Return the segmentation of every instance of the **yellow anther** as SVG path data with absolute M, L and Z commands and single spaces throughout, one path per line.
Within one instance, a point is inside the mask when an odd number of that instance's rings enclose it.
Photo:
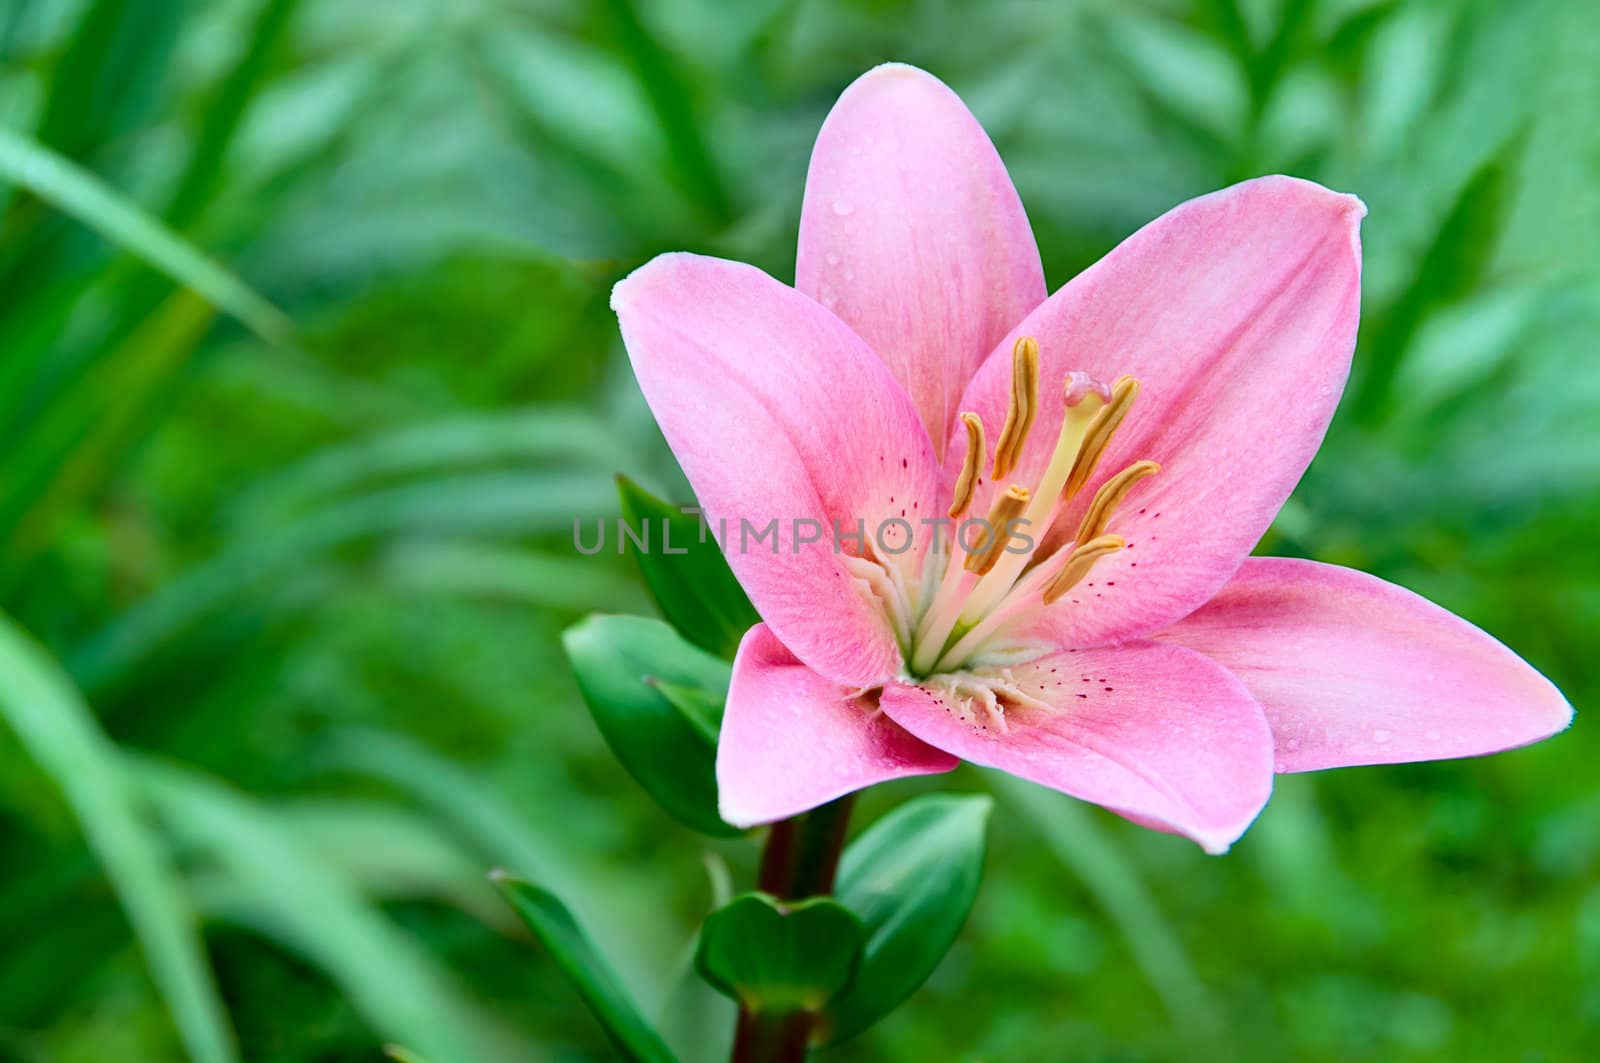
M 1010 406 L 995 450 L 993 476 L 998 479 L 1008 475 L 1017 465 L 1028 434 L 1034 422 L 1038 405 L 1039 347 L 1035 339 L 1023 336 L 1014 344 Z
M 1114 535 L 1102 535 L 1076 546 L 1061 570 L 1044 590 L 1042 599 L 1046 605 L 1052 604 L 1078 584 L 1099 560 L 1122 549 L 1126 544 L 1124 539 Z
M 960 517 L 970 504 L 975 488 L 977 478 L 986 458 L 985 436 L 982 421 L 976 413 L 964 412 L 959 416 L 967 431 L 967 450 L 948 513 L 951 519 Z
M 1012 538 L 1012 522 L 1021 517 L 1031 495 L 1025 487 L 1013 484 L 994 503 L 986 522 L 984 539 L 966 558 L 964 565 L 967 570 L 981 575 L 990 571 L 1002 555 Z
M 1139 382 L 1131 377 L 1125 376 L 1118 379 L 1113 386 L 1110 402 L 1097 414 L 1085 437 L 1063 491 L 1062 499 L 1069 501 L 1081 490 L 1092 476 L 1098 463 L 1110 440 L 1126 416 L 1139 392 Z
M 1113 513 L 1131 489 L 1138 481 L 1159 471 L 1160 465 L 1154 461 L 1144 460 L 1132 464 L 1102 484 L 1080 524 L 1075 538 L 1078 543 L 1086 543 L 1102 535 Z

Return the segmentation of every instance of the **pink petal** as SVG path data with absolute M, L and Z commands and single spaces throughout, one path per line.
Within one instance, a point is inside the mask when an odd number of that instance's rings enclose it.
M 933 689 L 899 684 L 885 688 L 880 702 L 885 714 L 922 740 L 977 764 L 996 768 L 1108 808 L 1141 824 L 1191 837 L 1209 852 L 1222 853 L 1251 823 L 1271 793 L 1272 738 L 1260 707 L 1236 678 L 1203 656 L 1169 645 L 1138 641 L 1114 648 L 1060 652 L 1011 670 L 1024 692 L 1049 707 L 1007 707 L 1003 729 L 966 720 Z
M 745 827 L 786 818 L 867 786 L 890 779 L 949 771 L 959 764 L 955 758 L 920 742 L 845 688 L 816 674 L 787 651 L 765 624 L 758 624 L 745 635 L 737 654 L 719 740 L 716 765 L 720 814 L 729 824 Z
M 1037 249 L 1022 204 L 989 138 L 959 98 L 937 78 L 914 67 L 888 63 L 861 76 L 838 100 L 818 135 L 808 174 L 799 240 L 795 285 L 834 311 L 876 350 L 911 396 L 932 438 L 942 447 L 959 408 L 956 403 L 973 372 L 998 341 L 1047 295 Z
M 1266 176 L 1187 202 L 1143 228 L 1055 294 L 1014 331 L 1039 339 L 1044 403 L 1014 481 L 1031 486 L 1047 462 L 1064 409 L 1058 382 L 1071 370 L 1084 370 L 1108 384 L 1126 373 L 1143 382 L 1139 399 L 1065 520 L 1070 535 L 1100 482 L 1139 458 L 1161 462 L 1162 472 L 1138 485 L 1109 527 L 1132 545 L 1095 568 L 1097 597 L 1078 595 L 1080 608 L 1057 607 L 1048 613 L 1056 638 L 1066 645 L 1103 644 L 1154 632 L 1200 606 L 1226 582 L 1270 523 L 1319 447 L 1347 377 L 1359 311 L 1361 202 L 1302 180 Z M 1011 338 L 1006 339 L 979 371 L 962 407 L 978 411 L 993 432 L 1004 421 L 1009 386 Z
M 934 507 L 937 471 L 931 445 L 907 396 L 861 339 L 812 300 L 747 265 L 687 254 L 660 255 L 617 285 L 612 300 L 639 385 L 715 531 L 726 521 L 720 540 L 736 575 L 773 632 L 805 662 L 829 678 L 859 686 L 876 684 L 898 672 L 901 654 L 881 607 L 866 599 L 834 543 L 833 528 L 848 536 L 862 519 L 869 537 L 902 515 L 912 525 L 911 548 L 896 558 L 908 572 L 917 572 L 929 537 L 914 525 Z M 755 539 L 770 521 L 777 521 L 777 538 Z
M 1484 631 L 1405 589 L 1352 569 L 1301 560 L 1251 557 L 1214 601 L 1158 637 L 1205 653 L 1237 675 L 1264 706 L 1277 739 L 1277 771 L 1302 771 L 1348 765 L 1416 761 L 1486 754 L 1538 741 L 1568 727 L 1573 711 L 1559 691 L 1537 671 Z

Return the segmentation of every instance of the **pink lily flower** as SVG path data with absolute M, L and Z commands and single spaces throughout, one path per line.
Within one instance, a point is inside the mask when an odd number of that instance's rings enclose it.
M 793 288 L 748 265 L 688 254 L 661 255 L 618 284 L 611 299 L 641 388 L 761 618 L 737 651 L 716 763 L 722 817 L 738 826 L 777 821 L 882 780 L 950 770 L 961 760 L 1001 769 L 1223 852 L 1260 813 L 1277 772 L 1479 755 L 1533 742 L 1567 727 L 1573 710 L 1550 682 L 1490 635 L 1408 591 L 1359 572 L 1310 561 L 1248 557 L 1320 446 L 1345 383 L 1358 330 L 1361 201 L 1288 176 L 1254 179 L 1176 206 L 1049 296 L 1030 226 L 1003 164 L 976 119 L 948 87 L 915 67 L 882 65 L 846 90 L 823 125 L 809 166 Z

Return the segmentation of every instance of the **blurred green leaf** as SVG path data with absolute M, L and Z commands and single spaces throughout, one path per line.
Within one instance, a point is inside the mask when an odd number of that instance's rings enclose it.
M 126 782 L 117 753 L 68 679 L 36 644 L 7 618 L 0 616 L 0 712 L 44 771 L 61 790 L 115 888 L 143 946 L 154 979 L 166 997 L 185 1044 L 197 1060 L 224 1063 L 239 1058 L 184 890 L 159 842 L 135 809 L 135 795 Z
M 1524 136 L 1514 136 L 1482 164 L 1461 187 L 1416 268 L 1410 283 L 1374 325 L 1364 331 L 1368 340 L 1363 346 L 1364 373 L 1354 400 L 1355 413 L 1368 421 L 1389 407 L 1394 383 L 1418 333 L 1431 312 L 1471 294 L 1485 280 L 1514 199 L 1518 163 L 1523 152 Z
M 662 924 L 655 896 L 641 896 L 627 884 L 608 875 L 609 865 L 557 829 L 561 816 L 544 819 L 515 804 L 478 773 L 392 731 L 349 731 L 333 737 L 319 752 L 327 765 L 382 780 L 416 801 L 440 821 L 443 830 L 467 843 L 485 863 L 510 869 L 513 874 L 537 874 L 552 889 L 569 898 L 579 917 L 594 929 L 594 935 L 620 974 L 644 996 L 649 988 L 650 952 L 671 948 L 675 931 Z
M 177 228 L 185 226 L 210 199 L 221 178 L 225 157 L 277 49 L 302 0 L 262 0 L 248 35 L 248 45 L 201 117 L 200 128 L 186 168 L 172 196 L 165 214 L 167 222 Z
M 401 1046 L 392 1044 L 384 1046 L 384 1054 L 397 1063 L 430 1063 L 425 1058 Z
M 709 982 L 753 1014 L 778 1015 L 796 1011 L 818 1014 L 854 981 L 860 963 L 864 933 L 860 920 L 836 900 L 820 896 L 794 904 L 782 903 L 763 893 L 748 893 L 708 916 L 702 930 L 695 964 Z
M 566 975 L 621 1052 L 636 1063 L 676 1063 L 673 1056 L 657 1032 L 648 1024 L 609 966 L 559 899 L 546 890 L 498 871 L 492 878 Z
M 1223 1054 L 1227 1032 L 1181 941 L 1129 861 L 1097 828 L 1090 809 L 1068 797 L 1010 775 L 990 772 L 991 783 L 1000 799 L 1023 818 L 1065 869 L 1080 879 L 1126 940 L 1138 964 L 1182 1035 Z
M 602 471 L 624 459 L 627 451 L 616 443 L 615 434 L 591 413 L 554 406 L 513 412 L 464 414 L 404 427 L 321 449 L 306 459 L 258 480 L 238 498 L 229 521 L 242 532 L 258 532 L 264 524 L 278 523 L 367 490 L 389 486 L 443 472 L 464 472 L 504 466 L 523 471 L 535 463 L 569 472 L 582 467 Z M 568 519 L 588 514 L 573 512 Z
M 853 988 L 829 1007 L 832 1040 L 844 1040 L 867 1028 L 903 1002 L 926 980 L 947 952 L 968 917 L 981 883 L 992 799 L 986 795 L 933 794 L 909 801 L 875 822 L 846 848 L 840 862 L 835 892 L 839 900 L 861 919 L 866 935 L 860 971 Z
M 585 612 L 598 607 L 623 607 L 644 600 L 635 580 L 627 573 L 614 573 L 590 564 L 584 558 L 504 547 L 491 542 L 446 540 L 401 544 L 381 556 L 377 572 L 387 585 L 403 591 L 422 591 L 516 601 L 530 606 Z
M 713 224 L 726 224 L 733 216 L 732 206 L 714 158 L 702 132 L 704 124 L 696 112 L 695 101 L 679 69 L 637 10 L 634 0 L 608 0 L 618 26 L 618 37 L 645 91 L 669 147 L 671 159 L 685 186 Z
M 122 0 L 94 0 L 76 25 L 57 64 L 53 68 L 48 107 L 38 127 L 41 141 L 73 159 L 87 156 L 126 133 L 143 111 L 152 104 L 170 73 L 170 64 L 182 22 L 184 4 L 178 0 L 157 0 L 133 6 Z
M 0 176 L 21 186 L 168 274 L 174 281 L 188 286 L 256 332 L 263 339 L 274 344 L 287 338 L 293 328 L 287 317 L 221 265 L 124 197 L 96 176 L 40 144 L 13 131 L 0 127 Z
M 595 615 L 566 631 L 563 641 L 580 689 L 602 733 L 617 758 L 663 808 L 686 825 L 709 835 L 730 836 L 740 833 L 718 816 L 715 773 L 716 735 L 730 674 L 729 664 L 684 641 L 667 624 L 643 617 Z
M 126 460 L 139 436 L 149 427 L 151 401 L 191 357 L 213 319 L 214 311 L 202 298 L 186 290 L 178 290 L 111 351 L 77 389 L 57 399 L 20 439 L 13 459 L 0 474 L 0 545 L 17 566 L 0 578 L 0 583 L 24 576 L 25 563 L 41 550 L 66 514 L 85 499 L 94 497 Z
M 410 533 L 469 532 L 521 535 L 567 529 L 574 514 L 603 512 L 610 502 L 603 483 L 591 476 L 540 472 L 524 474 L 490 473 L 444 477 L 376 490 L 332 502 L 283 529 L 268 529 L 261 538 L 247 537 L 231 550 L 164 584 L 156 594 L 121 613 L 112 623 L 85 642 L 69 661 L 74 674 L 89 691 L 113 684 L 206 618 L 257 599 L 277 586 L 277 580 L 333 554 L 382 536 Z
M 684 637 L 713 653 L 732 659 L 744 634 L 760 619 L 729 567 L 714 539 L 707 532 L 701 518 L 654 496 L 623 475 L 617 478 L 623 517 L 643 545 L 634 547 L 633 554 L 661 613 Z
M 240 905 L 231 917 L 254 927 L 297 952 L 329 976 L 376 1030 L 433 1058 L 453 1060 L 490 1059 L 505 1052 L 505 1033 L 464 994 L 428 953 L 364 899 L 342 875 L 309 852 L 254 802 L 216 781 L 176 766 L 150 760 L 136 762 L 136 777 L 155 802 L 165 823 L 188 845 L 204 854 L 229 876 Z

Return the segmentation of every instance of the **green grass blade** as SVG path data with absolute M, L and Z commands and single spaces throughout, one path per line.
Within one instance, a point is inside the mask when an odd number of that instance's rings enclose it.
M 559 465 L 564 469 L 591 468 L 605 471 L 627 462 L 629 454 L 602 420 L 585 411 L 553 406 L 506 413 L 466 414 L 406 426 L 326 448 L 251 485 L 232 508 L 228 523 L 238 528 L 257 528 L 269 522 L 278 522 L 356 491 L 443 471 L 508 466 Z
M 50 658 L 14 623 L 0 615 L 0 711 L 28 751 L 61 790 L 117 892 L 142 945 L 154 979 L 165 996 L 189 1053 L 203 1063 L 227 1063 L 238 1059 L 231 1032 L 203 951 L 189 902 L 159 842 L 136 812 L 115 747 L 99 728 L 87 705 Z
M 621 1054 L 634 1063 L 676 1063 L 675 1057 L 639 1010 L 631 995 L 564 903 L 551 892 L 497 869 L 490 877 L 569 980 Z
M 125 611 L 71 655 L 68 664 L 82 686 L 93 692 L 126 678 L 153 654 L 206 618 L 270 592 L 275 582 L 324 560 L 336 551 L 389 536 L 470 533 L 489 535 L 559 534 L 569 528 L 573 517 L 604 513 L 615 504 L 607 483 L 589 475 L 486 473 L 405 484 L 330 504 L 267 539 L 247 541 L 165 585 L 147 599 Z
M 328 975 L 382 1038 L 404 1044 L 431 1059 L 473 1061 L 508 1058 L 502 1034 L 419 945 L 372 906 L 346 877 L 307 850 L 261 806 L 227 786 L 199 774 L 155 760 L 136 761 L 136 775 L 178 838 L 215 862 L 233 882 L 256 924 Z
M 362 774 L 385 782 L 411 797 L 486 860 L 518 876 L 535 877 L 570 904 L 631 991 L 648 1005 L 663 994 L 661 979 L 676 945 L 673 929 L 661 920 L 653 899 L 582 852 L 549 823 L 519 809 L 463 767 L 406 738 L 374 731 L 343 733 L 330 741 L 324 752 L 326 768 Z
M 223 311 L 232 315 L 268 342 L 279 342 L 290 334 L 291 324 L 285 315 L 219 263 L 190 244 L 95 175 L 31 139 L 0 126 L 0 178 L 15 183 L 148 262 L 180 284 L 190 287 Z
M 1083 804 L 1028 782 L 998 773 L 986 773 L 998 798 L 1010 805 L 1040 836 L 1049 852 L 1081 881 L 1123 935 L 1133 956 L 1181 1033 L 1202 1045 L 1220 1049 L 1226 1036 L 1220 1011 L 1214 1006 L 1183 945 L 1136 872 L 1101 833 Z

